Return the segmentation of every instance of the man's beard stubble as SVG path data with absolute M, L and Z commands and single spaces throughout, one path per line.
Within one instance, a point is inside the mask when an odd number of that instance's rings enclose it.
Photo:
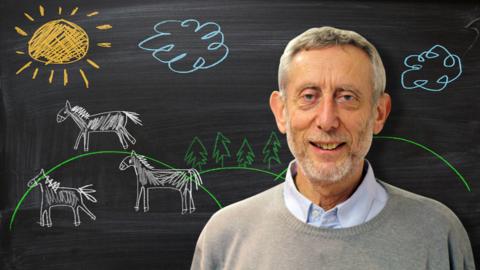
M 290 121 L 287 121 L 287 142 L 291 152 L 297 161 L 297 164 L 302 170 L 310 181 L 320 183 L 335 183 L 347 178 L 349 175 L 354 173 L 354 168 L 360 166 L 371 145 L 373 136 L 367 131 L 372 130 L 373 119 L 370 119 L 362 129 L 359 135 L 359 150 L 355 153 L 351 153 L 339 164 L 332 168 L 320 167 L 316 166 L 314 160 L 309 158 L 306 153 L 306 149 L 303 149 L 299 152 L 293 139 L 293 136 L 290 125 Z M 347 141 L 345 136 L 340 136 L 336 134 L 329 134 L 321 130 L 312 138 L 308 138 L 309 141 Z

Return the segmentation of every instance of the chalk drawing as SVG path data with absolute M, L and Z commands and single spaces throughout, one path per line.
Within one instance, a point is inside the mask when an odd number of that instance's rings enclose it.
M 202 170 L 202 166 L 206 164 L 208 160 L 208 153 L 205 147 L 201 141 L 198 137 L 194 137 L 188 148 L 184 157 L 184 161 L 186 162 L 187 166 L 190 166 L 200 171 Z
M 225 60 L 229 53 L 229 49 L 224 43 L 224 35 L 219 24 L 212 22 L 201 23 L 191 18 L 186 20 L 166 20 L 158 23 L 154 26 L 154 30 L 157 34 L 149 37 L 139 43 L 138 47 L 144 50 L 152 52 L 152 56 L 161 63 L 167 64 L 170 70 L 177 73 L 191 73 L 200 69 L 209 69 L 219 64 Z M 194 40 L 190 37 L 194 35 Z
M 419 54 L 410 55 L 404 59 L 404 64 L 408 69 L 401 73 L 401 83 L 404 89 L 422 89 L 427 91 L 436 92 L 444 90 L 447 86 L 449 84 L 459 78 L 462 73 L 462 66 L 460 58 L 455 54 L 450 53 L 446 48 L 440 45 L 435 45 L 430 49 Z M 434 79 L 427 79 L 427 77 L 432 76 L 433 75 Z
M 264 154 L 263 162 L 267 164 L 268 164 L 268 168 L 271 169 L 271 164 L 273 160 L 279 164 L 282 164 L 278 153 L 281 147 L 281 144 L 278 138 L 278 137 L 274 131 L 272 131 L 269 138 L 267 142 L 262 150 L 263 156 Z
M 247 167 L 251 166 L 255 159 L 255 155 L 252 148 L 250 144 L 246 138 L 244 138 L 244 139 L 241 146 L 236 155 L 237 157 L 237 162 L 240 167 Z
M 196 169 L 156 169 L 151 165 L 150 165 L 145 157 L 132 151 L 130 155 L 124 158 L 118 168 L 123 171 L 130 167 L 133 167 L 137 178 L 137 193 L 136 203 L 134 207 L 135 211 L 139 211 L 140 200 L 143 198 L 143 208 L 144 212 L 148 212 L 150 208 L 149 203 L 149 191 L 152 189 L 171 189 L 179 191 L 181 196 L 182 214 L 195 212 L 195 207 L 193 197 L 193 184 L 195 184 L 195 190 L 198 190 L 198 186 L 202 184 L 202 180 L 199 173 Z
M 52 207 L 69 207 L 72 209 L 74 217 L 74 225 L 78 227 L 81 223 L 79 209 L 86 213 L 92 220 L 96 220 L 95 216 L 85 205 L 83 200 L 84 196 L 88 200 L 95 203 L 97 202 L 96 198 L 90 194 L 97 191 L 91 188 L 91 184 L 78 188 L 64 187 L 60 186 L 60 183 L 46 175 L 43 169 L 42 169 L 39 174 L 30 180 L 27 185 L 29 188 L 33 187 L 40 186 L 41 194 L 40 220 L 39 222 L 40 226 L 52 227 L 51 210 Z
M 471 188 L 469 183 L 461 173 L 452 164 L 439 154 L 426 146 L 417 142 L 405 138 L 390 136 L 374 136 L 374 139 L 384 139 L 396 141 L 405 142 L 420 148 L 430 153 L 440 160 L 453 171 L 464 185 L 468 192 L 471 192 Z M 274 181 L 280 180 L 284 180 L 287 169 L 287 167 L 279 173 L 277 171 L 276 173 L 260 169 L 244 167 L 225 167 L 221 168 L 216 168 L 200 171 L 199 174 L 202 175 L 213 173 L 232 171 L 238 170 L 245 171 L 255 172 L 269 175 L 274 177 Z M 131 154 L 131 152 L 123 151 L 98 151 L 85 153 L 74 156 L 62 161 L 46 172 L 49 174 L 73 162 L 87 157 L 101 155 L 113 155 L 111 154 L 120 155 Z M 9 230 L 13 231 L 13 226 L 20 208 L 24 201 L 32 191 L 33 187 L 29 187 L 21 197 L 17 203 L 10 218 L 9 226 Z M 215 202 L 219 208 L 223 208 L 223 206 L 217 198 L 205 187 L 201 184 L 197 184 L 200 188 L 210 196 Z M 170 165 L 151 157 L 143 156 L 143 157 L 156 163 L 161 166 L 173 169 L 175 168 Z M 37 181 L 43 180 L 42 175 Z
M 83 138 L 84 146 L 84 151 L 88 151 L 89 147 L 89 139 L 90 133 L 101 132 L 99 133 L 113 132 L 117 135 L 124 149 L 128 148 L 127 140 L 132 144 L 136 143 L 135 138 L 127 131 L 126 126 L 129 118 L 134 123 L 138 125 L 143 125 L 138 114 L 134 112 L 122 111 L 110 111 L 91 115 L 82 107 L 78 106 L 72 107 L 67 99 L 64 109 L 63 107 L 57 114 L 57 123 L 60 123 L 71 117 L 80 129 L 73 149 L 77 150 L 81 138 Z
M 208 166 L 208 152 L 205 146 L 198 137 L 194 137 L 191 142 L 185 154 L 184 159 L 187 165 L 196 169 L 201 172 L 205 166 Z M 216 164 L 210 164 L 210 166 L 218 166 L 221 168 L 225 167 L 225 163 L 226 159 L 231 158 L 231 152 L 230 148 L 231 140 L 222 133 L 217 131 L 211 154 L 211 157 Z M 273 161 L 281 165 L 281 161 L 279 155 L 279 151 L 281 147 L 281 144 L 276 133 L 272 131 L 268 140 L 265 144 L 262 151 L 263 155 L 263 161 L 268 167 L 270 169 Z M 241 145 L 236 153 L 236 160 L 238 167 L 251 167 L 255 160 L 255 152 L 248 140 L 244 138 Z
M 480 35 L 480 32 L 478 26 L 480 26 L 480 17 L 469 22 L 464 28 L 475 32 L 475 37 L 473 41 L 469 46 L 463 55 L 464 56 L 474 47 L 477 42 Z
M 227 158 L 231 157 L 230 151 L 229 148 L 229 144 L 232 142 L 227 137 L 220 132 L 217 132 L 217 136 L 216 137 L 212 154 L 212 156 L 217 164 L 220 164 L 221 167 L 224 167 L 224 159 Z
M 91 59 L 86 58 L 89 50 L 90 42 L 89 36 L 85 30 L 80 26 L 71 21 L 62 18 L 46 22 L 36 29 L 27 44 L 27 48 L 28 54 L 31 60 L 26 63 L 16 71 L 16 76 L 31 67 L 34 61 L 39 64 L 35 68 L 32 75 L 32 79 L 36 79 L 39 73 L 40 66 L 63 65 L 67 65 L 83 59 L 91 66 L 97 70 L 101 67 Z M 86 88 L 89 88 L 89 82 L 85 71 L 79 68 L 79 73 L 84 82 Z M 15 30 L 21 37 L 27 37 L 30 35 L 25 30 L 18 26 L 15 26 Z M 69 82 L 69 74 L 66 68 L 60 73 L 63 74 L 63 85 L 66 86 Z M 49 72 L 48 80 L 50 84 L 53 83 L 55 75 L 55 68 L 52 67 Z M 99 30 L 108 30 L 113 27 L 108 24 L 95 26 Z M 110 48 L 112 43 L 106 42 L 98 42 L 97 46 L 105 48 Z M 24 16 L 31 22 L 36 22 L 36 18 L 25 11 Z M 45 16 L 45 9 L 40 4 L 39 9 L 39 14 L 41 17 Z M 79 9 L 76 7 L 70 13 L 69 17 L 76 15 Z M 58 7 L 58 16 L 63 14 L 63 7 Z M 86 15 L 90 17 L 98 14 L 98 12 L 93 12 Z M 25 51 L 15 51 L 20 55 L 26 55 Z

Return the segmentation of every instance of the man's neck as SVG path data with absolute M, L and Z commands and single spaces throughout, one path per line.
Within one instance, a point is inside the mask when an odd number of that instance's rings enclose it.
M 297 174 L 294 180 L 298 190 L 308 199 L 326 211 L 327 211 L 333 208 L 337 205 L 347 200 L 355 191 L 362 181 L 362 174 L 364 162 L 362 161 L 361 165 L 356 168 L 349 174 L 341 180 L 335 182 L 323 181 L 313 181 L 307 178 L 307 177 L 303 172 L 300 166 L 297 167 Z

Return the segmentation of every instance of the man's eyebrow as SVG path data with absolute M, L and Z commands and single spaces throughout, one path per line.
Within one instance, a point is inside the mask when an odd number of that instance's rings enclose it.
M 309 88 L 310 89 L 320 90 L 321 89 L 317 84 L 313 83 L 304 83 L 306 84 L 301 84 L 298 88 L 298 90 L 302 91 L 301 90 Z
M 338 86 L 337 89 L 342 89 L 346 90 L 357 91 L 357 87 L 353 86 L 355 85 L 347 84 L 342 84 Z
M 344 85 L 340 85 L 336 88 L 339 90 L 344 90 L 353 92 L 358 95 L 361 96 L 362 94 L 360 90 L 356 87 L 353 85 L 348 84 Z

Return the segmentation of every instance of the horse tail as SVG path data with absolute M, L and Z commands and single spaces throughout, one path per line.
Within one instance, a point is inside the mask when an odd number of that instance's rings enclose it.
M 202 184 L 203 184 L 201 177 L 198 171 L 194 168 L 193 167 L 190 171 L 191 175 L 193 175 L 193 180 L 195 184 L 196 190 L 198 190 L 198 186 Z
M 92 195 L 89 194 L 91 193 L 95 193 L 96 191 L 96 190 L 89 188 L 93 185 L 91 184 L 78 188 L 79 193 L 84 196 L 90 201 L 95 203 L 97 202 L 96 198 Z
M 124 114 L 136 124 L 139 125 L 143 125 L 141 119 L 140 121 L 139 115 L 138 113 L 132 112 L 123 111 Z

